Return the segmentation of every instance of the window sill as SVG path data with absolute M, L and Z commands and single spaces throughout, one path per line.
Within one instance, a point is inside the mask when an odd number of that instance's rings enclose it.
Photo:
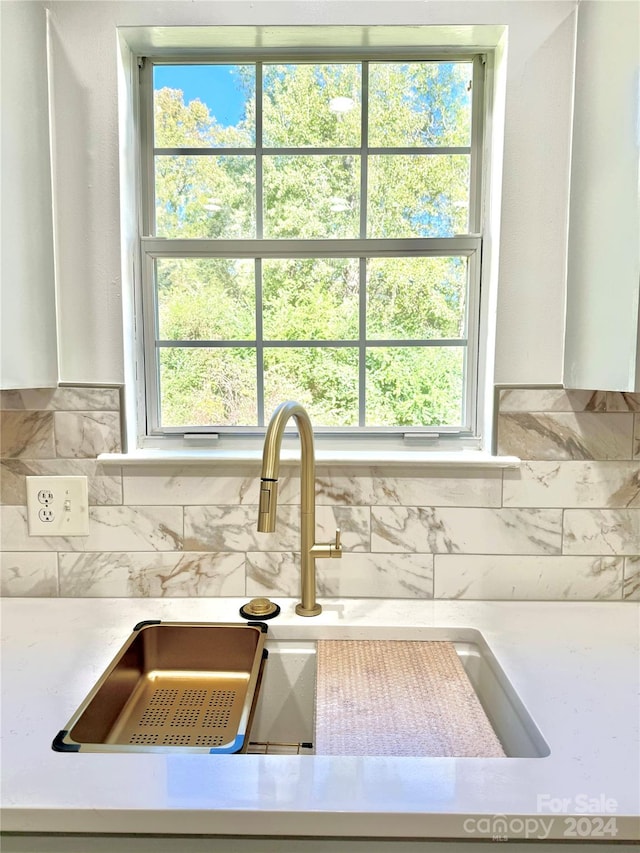
M 439 467 L 449 467 L 471 469 L 515 469 L 520 467 L 520 458 L 513 456 L 493 456 L 483 451 L 467 450 L 448 452 L 421 450 L 316 450 L 316 464 L 320 466 L 338 465 L 346 468 L 396 466 L 407 466 L 424 468 Z M 142 449 L 127 453 L 99 454 L 98 459 L 99 463 L 119 466 L 210 465 L 236 463 L 261 463 L 262 451 L 258 449 L 208 449 L 174 449 L 170 450 Z M 296 464 L 300 458 L 300 450 L 282 449 L 281 464 Z

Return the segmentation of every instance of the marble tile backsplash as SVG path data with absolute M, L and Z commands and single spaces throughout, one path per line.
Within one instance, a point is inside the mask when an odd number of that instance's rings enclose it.
M 407 466 L 318 466 L 316 487 L 318 535 L 330 539 L 339 525 L 346 553 L 341 561 L 318 561 L 318 589 L 321 596 L 499 599 L 596 600 L 640 600 L 640 395 L 550 388 L 510 388 L 499 391 L 498 452 L 522 458 L 520 470 L 426 469 L 423 477 Z M 1 593 L 6 596 L 152 597 L 159 596 L 296 596 L 299 592 L 299 480 L 295 468 L 282 467 L 278 531 L 273 534 L 257 534 L 258 465 L 124 467 L 97 463 L 97 454 L 121 450 L 118 388 L 67 388 L 0 392 Z M 87 537 L 28 537 L 25 476 L 43 474 L 88 476 L 91 531 Z

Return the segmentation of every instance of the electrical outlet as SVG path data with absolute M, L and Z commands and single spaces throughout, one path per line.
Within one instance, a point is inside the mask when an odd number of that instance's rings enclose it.
M 68 477 L 58 476 L 28 476 L 26 479 L 28 523 L 30 536 L 86 536 L 89 532 L 88 496 L 88 481 L 86 476 L 72 476 Z

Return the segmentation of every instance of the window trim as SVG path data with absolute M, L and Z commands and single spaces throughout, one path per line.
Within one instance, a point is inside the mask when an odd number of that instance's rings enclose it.
M 267 426 L 224 426 L 158 427 L 160 393 L 155 352 L 163 344 L 156 341 L 156 297 L 153 272 L 155 258 L 201 257 L 209 251 L 211 257 L 254 257 L 265 258 L 320 257 L 467 256 L 468 262 L 467 338 L 458 339 L 466 346 L 465 393 L 462 412 L 469 412 L 468 427 L 314 427 L 317 436 L 331 442 L 382 439 L 385 447 L 391 437 L 412 445 L 420 443 L 451 449 L 451 440 L 463 447 L 480 448 L 485 404 L 483 392 L 486 348 L 481 346 L 483 303 L 486 298 L 482 286 L 482 230 L 484 218 L 484 151 L 486 130 L 485 53 L 474 49 L 376 47 L 339 49 L 312 48 L 264 50 L 216 50 L 195 55 L 152 55 L 137 58 L 140 85 L 138 94 L 140 185 L 139 281 L 137 307 L 142 332 L 136 376 L 145 376 L 139 405 L 146 427 L 140 438 L 140 447 L 157 447 L 181 437 L 186 441 L 225 438 L 225 447 L 229 440 L 262 439 Z M 157 153 L 207 155 L 242 154 L 255 157 L 260 165 L 264 154 L 358 154 L 365 165 L 369 154 L 425 156 L 462 153 L 470 155 L 469 233 L 445 238 L 417 238 L 389 239 L 367 238 L 328 240 L 262 239 L 261 168 L 256 169 L 256 238 L 239 240 L 180 239 L 150 236 L 155 217 L 154 158 Z M 445 61 L 473 61 L 473 81 L 470 146 L 459 147 L 424 147 L 368 148 L 365 103 L 367 93 L 363 78 L 363 129 L 359 148 L 263 148 L 261 144 L 261 63 L 352 61 L 368 66 L 368 61 Z M 256 63 L 256 145 L 251 148 L 153 149 L 153 66 L 172 64 L 206 64 L 210 62 L 224 64 Z M 341 342 L 339 346 L 379 346 L 456 345 L 443 339 L 411 342 L 395 338 L 391 341 Z M 295 341 L 269 342 L 269 346 L 295 345 Z M 190 341 L 185 346 L 202 346 L 207 341 Z M 361 204 L 361 234 L 365 209 Z M 366 181 L 366 164 L 359 179 Z

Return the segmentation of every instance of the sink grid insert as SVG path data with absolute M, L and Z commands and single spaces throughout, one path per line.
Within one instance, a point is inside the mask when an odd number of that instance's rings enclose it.
M 188 675 L 170 678 L 165 676 L 143 679 L 122 712 L 113 729 L 109 742 L 116 744 L 163 746 L 219 747 L 234 740 L 244 705 L 244 681 L 238 682 L 237 678 L 225 679 L 230 683 L 222 684 L 219 676 L 207 678 L 201 675 L 197 677 Z M 210 685 L 203 686 L 202 681 L 212 681 Z M 161 686 L 156 685 L 159 680 L 166 683 Z

